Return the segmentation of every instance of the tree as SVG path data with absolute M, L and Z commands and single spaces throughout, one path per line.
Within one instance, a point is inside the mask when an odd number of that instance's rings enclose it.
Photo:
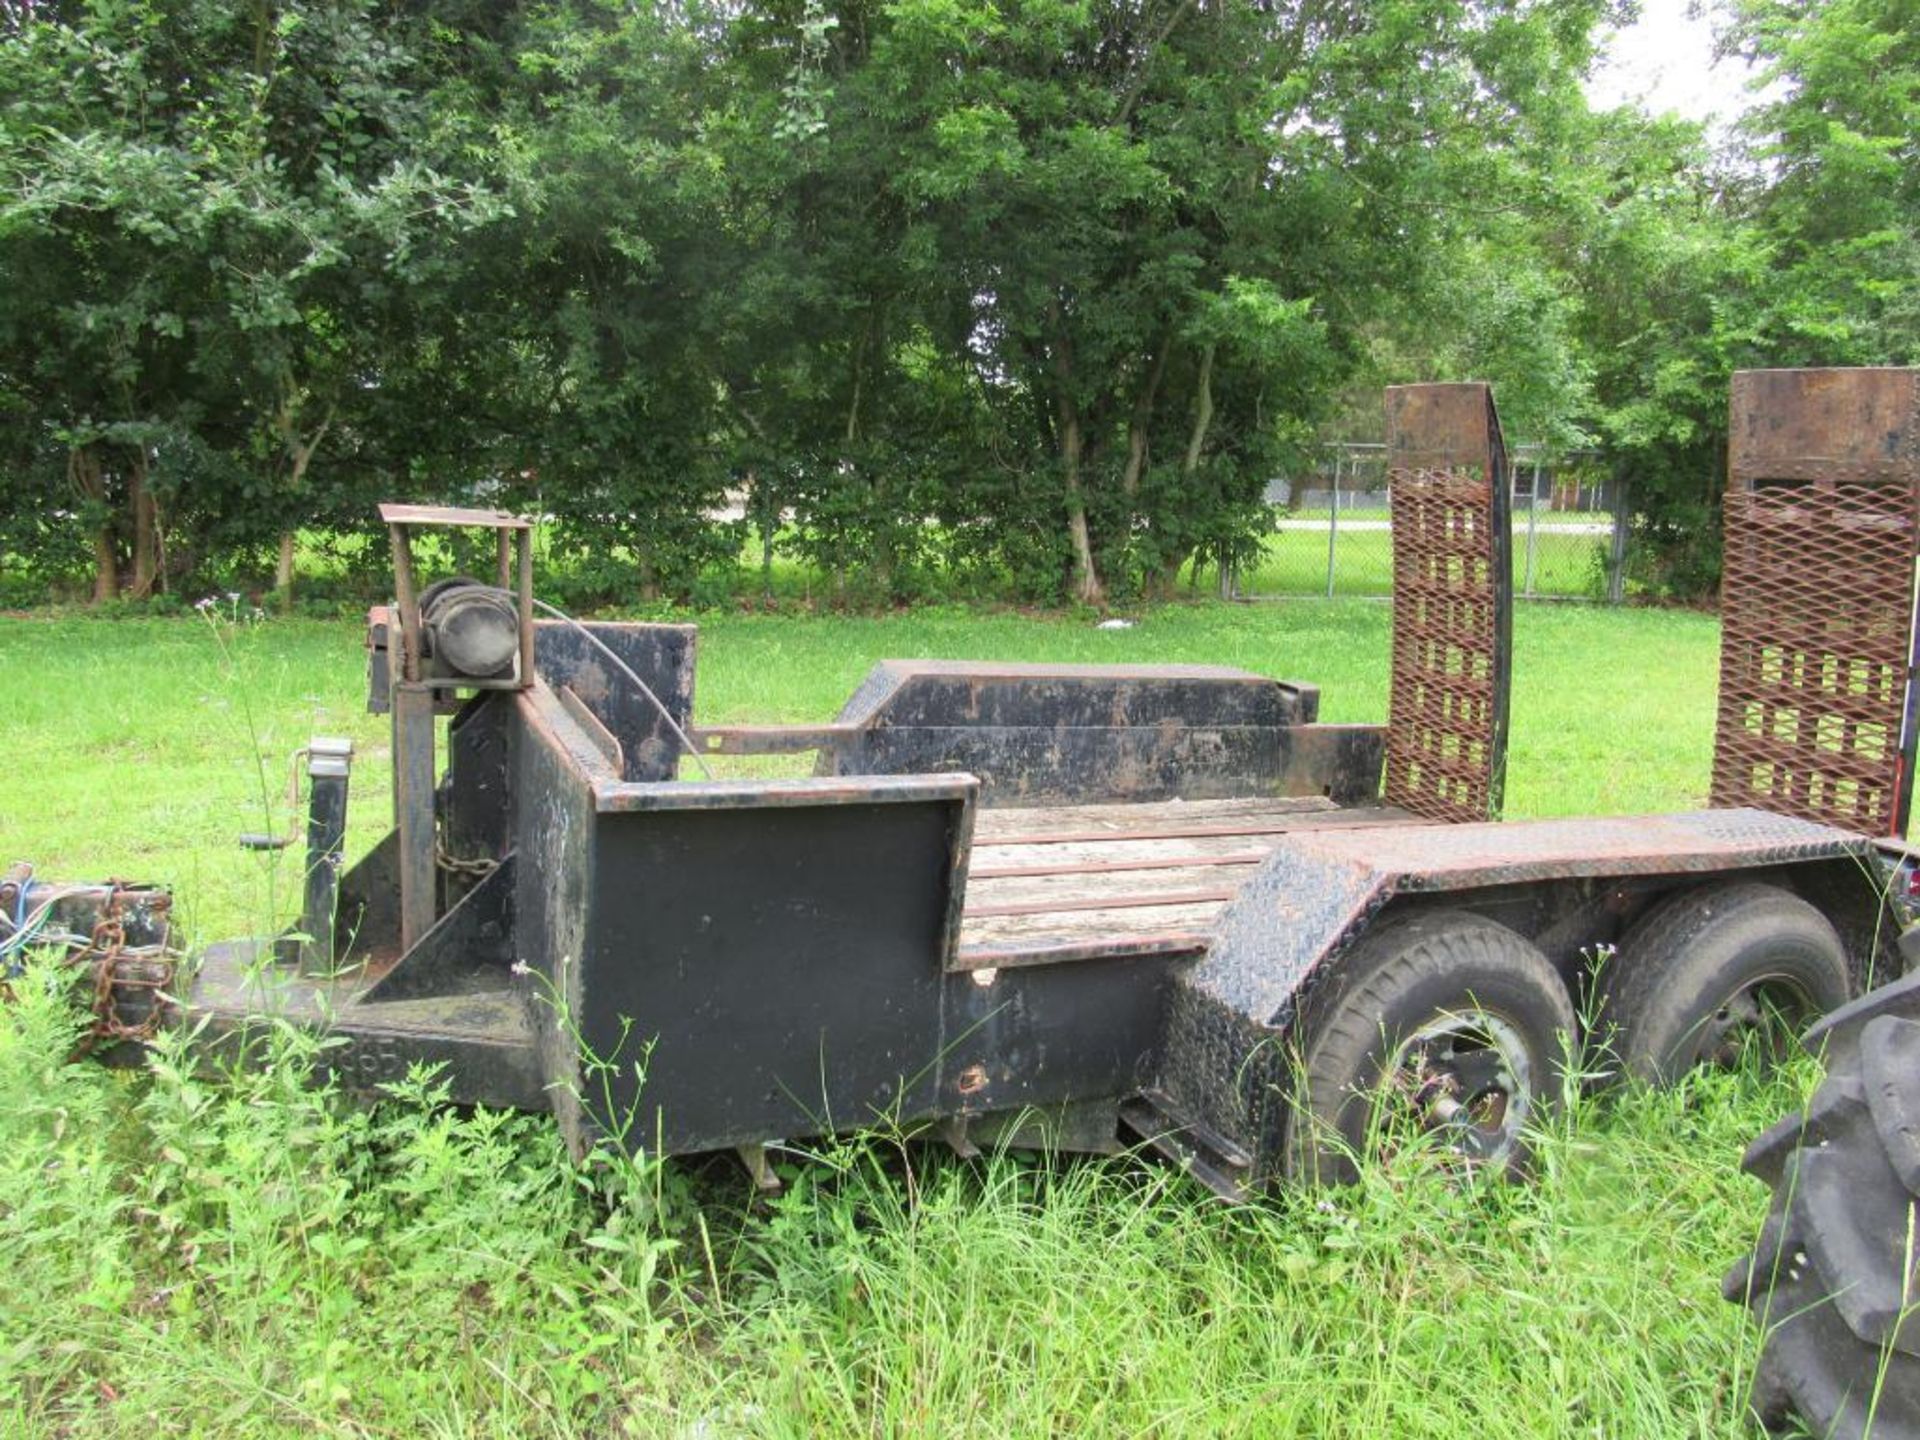
M 1753 214 L 1773 253 L 1768 324 L 1770 348 L 1783 364 L 1912 363 L 1920 358 L 1920 125 L 1920 6 L 1909 0 L 1736 0 L 1727 43 L 1761 65 L 1761 78 L 1775 96 L 1751 111 L 1742 128 L 1754 182 Z
M 17 98 L 0 130 L 0 258 L 16 283 L 0 303 L 0 366 L 68 452 L 67 468 L 95 531 L 96 599 L 115 593 L 123 544 L 131 561 L 130 594 L 146 594 L 158 573 L 158 493 L 166 493 L 177 524 L 199 523 L 223 547 L 281 541 L 280 584 L 290 584 L 291 534 L 297 523 L 336 520 L 365 501 L 341 482 L 315 490 L 315 463 L 327 443 L 350 440 L 385 367 L 419 335 L 421 317 L 451 296 L 430 293 L 450 237 L 499 213 L 484 182 L 448 179 L 431 167 L 431 133 L 419 114 L 410 21 L 370 4 L 172 5 L 80 5 L 70 21 L 50 12 L 30 17 L 0 43 L 0 82 Z
M 1719 577 L 1718 501 L 1724 472 L 1728 388 L 1733 370 L 1766 362 L 1766 248 L 1712 166 L 1700 126 L 1670 117 L 1654 120 L 1627 109 L 1595 118 L 1586 148 L 1589 199 L 1577 212 L 1569 261 L 1579 297 L 1577 333 L 1594 373 L 1591 426 L 1640 521 L 1636 548 L 1644 580 L 1658 590 L 1691 598 L 1713 592 Z
M 1532 124 L 1531 106 L 1554 104 L 1580 62 L 1596 4 L 1551 3 L 1514 11 L 1432 1 L 1278 9 L 1199 3 L 999 4 L 908 0 L 893 5 L 756 5 L 742 26 L 786 64 L 783 101 L 810 106 L 785 202 L 811 216 L 857 216 L 867 230 L 800 228 L 849 258 L 820 277 L 821 307 L 868 328 L 829 327 L 844 378 L 824 384 L 851 418 L 906 370 L 924 376 L 930 357 L 967 381 L 983 420 L 964 433 L 988 436 L 1004 484 L 966 486 L 979 504 L 991 493 L 1020 522 L 1053 520 L 1068 593 L 1097 602 L 1112 584 L 1161 589 L 1191 556 L 1244 542 L 1262 513 L 1257 498 L 1279 450 L 1304 432 L 1331 383 L 1360 358 L 1366 324 L 1417 290 L 1447 234 L 1442 206 L 1478 161 Z

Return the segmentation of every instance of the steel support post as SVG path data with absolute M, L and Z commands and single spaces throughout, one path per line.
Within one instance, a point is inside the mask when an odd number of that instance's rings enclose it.
M 299 964 L 302 973 L 330 974 L 337 964 L 335 924 L 339 878 L 343 862 L 349 779 L 353 747 L 350 739 L 317 737 L 308 744 L 308 805 L 307 850 Z
M 1529 598 L 1533 598 L 1535 587 L 1537 531 L 1537 519 L 1541 465 L 1536 457 L 1531 469 L 1530 490 L 1523 594 Z
M 433 691 L 418 681 L 404 681 L 393 686 L 391 702 L 396 825 L 398 833 L 402 949 L 411 948 L 431 928 L 436 917 L 435 798 L 435 753 Z
M 1342 462 L 1342 456 L 1337 452 L 1335 461 L 1330 498 L 1330 517 L 1328 547 L 1327 585 L 1326 594 L 1330 600 L 1335 595 L 1336 558 L 1339 500 L 1339 486 Z
M 1613 525 L 1609 558 L 1608 593 L 1609 603 L 1617 605 L 1623 603 L 1626 558 L 1631 519 L 1628 488 L 1623 481 L 1616 479 L 1609 484 L 1609 496 L 1613 505 Z

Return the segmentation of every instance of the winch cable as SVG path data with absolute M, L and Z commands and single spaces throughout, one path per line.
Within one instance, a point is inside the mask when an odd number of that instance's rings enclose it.
M 714 781 L 716 777 L 684 728 L 678 723 L 669 709 L 652 688 L 610 648 L 580 622 L 559 608 L 537 597 L 531 597 L 534 606 L 566 624 L 609 661 L 651 704 L 708 781 Z M 518 601 L 517 593 L 502 587 L 479 585 L 478 588 Z

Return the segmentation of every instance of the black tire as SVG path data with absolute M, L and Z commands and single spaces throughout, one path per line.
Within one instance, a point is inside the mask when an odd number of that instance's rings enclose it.
M 1616 1059 L 1628 1074 L 1657 1085 L 1671 1082 L 1699 1064 L 1730 1062 L 1756 1033 L 1782 1055 L 1814 1019 L 1846 1002 L 1852 989 L 1845 947 L 1829 921 L 1812 905 L 1778 886 L 1752 881 L 1736 881 L 1689 890 L 1662 900 L 1633 926 L 1598 974 L 1598 1034 L 1609 1039 Z
M 1441 911 L 1410 917 L 1363 939 L 1303 1007 L 1299 1033 L 1300 1071 L 1283 1154 L 1286 1178 L 1313 1183 L 1345 1183 L 1357 1178 L 1356 1157 L 1375 1157 L 1394 1144 L 1390 1124 L 1403 1122 L 1440 1135 L 1440 1143 L 1466 1165 L 1516 1174 L 1526 1163 L 1525 1129 L 1557 1099 L 1563 1057 L 1576 1025 L 1571 995 L 1539 949 L 1505 926 L 1465 912 Z
M 1749 1307 L 1765 1331 L 1748 1401 L 1757 1416 L 1771 1427 L 1796 1411 L 1816 1436 L 1920 1438 L 1920 1288 L 1912 1274 L 1920 1239 L 1920 1022 L 1883 1015 L 1866 1023 L 1857 1046 L 1837 1061 L 1804 1112 L 1790 1116 L 1753 1142 L 1742 1167 L 1773 1187 L 1772 1207 L 1752 1255 L 1735 1265 L 1722 1286 L 1726 1299 Z

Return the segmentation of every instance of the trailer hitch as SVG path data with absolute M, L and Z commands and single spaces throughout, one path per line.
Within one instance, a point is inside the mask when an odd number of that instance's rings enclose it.
M 32 864 L 21 861 L 0 874 L 0 998 L 7 998 L 10 983 L 23 977 L 29 952 L 55 950 L 94 1014 L 93 1025 L 76 1051 L 76 1056 L 123 1041 L 145 1041 L 155 1036 L 175 1005 L 172 989 L 180 957 L 171 937 L 171 893 L 161 888 L 115 880 L 85 885 L 36 881 Z

